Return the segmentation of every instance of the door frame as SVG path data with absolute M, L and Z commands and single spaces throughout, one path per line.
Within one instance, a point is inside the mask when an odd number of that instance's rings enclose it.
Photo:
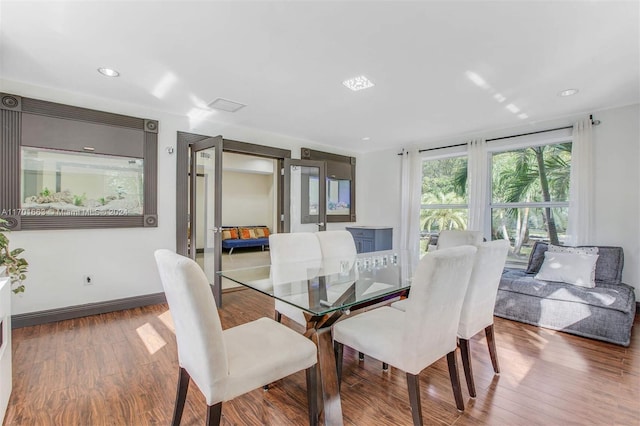
M 192 149 L 190 151 L 191 156 L 189 176 L 192 182 L 196 182 L 198 177 L 197 170 L 197 153 L 204 150 L 215 149 L 214 168 L 213 179 L 215 186 L 207 189 L 213 193 L 213 227 L 208 229 L 199 229 L 196 225 L 198 218 L 198 210 L 196 207 L 196 198 L 197 188 L 193 183 L 189 185 L 190 194 L 189 198 L 190 208 L 189 222 L 191 233 L 191 250 L 190 257 L 195 261 L 197 254 L 197 247 L 196 243 L 199 232 L 204 232 L 204 249 L 206 254 L 207 246 L 207 241 L 209 241 L 209 231 L 213 231 L 213 253 L 215 269 L 212 283 L 213 287 L 214 297 L 218 306 L 221 306 L 222 293 L 221 288 L 221 277 L 216 273 L 221 269 L 218 267 L 221 263 L 221 229 L 220 231 L 222 212 L 222 189 L 219 183 L 222 178 L 222 148 L 223 140 L 221 136 L 204 139 L 191 144 Z M 205 197 L 209 197 L 212 193 L 205 191 Z
M 176 157 L 176 252 L 184 256 L 188 256 L 188 240 L 187 236 L 189 220 L 189 200 L 190 146 L 203 140 L 215 137 L 178 131 L 177 136 Z M 260 145 L 228 139 L 222 138 L 222 151 L 255 156 L 277 160 L 279 170 L 283 170 L 285 158 L 291 158 L 291 151 L 289 150 Z M 284 176 L 279 172 L 279 181 L 277 205 L 278 225 L 278 232 L 284 232 L 283 218 L 284 206 Z M 222 185 L 222 178 L 216 180 L 217 185 Z M 218 307 L 222 307 L 222 297 L 219 298 Z M 218 204 L 222 209 L 222 200 Z
M 290 212 L 291 204 L 291 166 L 308 167 L 318 168 L 319 172 L 319 204 L 318 209 L 319 213 L 316 222 L 319 231 L 326 230 L 327 217 L 326 210 L 326 161 L 319 161 L 300 159 L 285 159 L 283 163 L 284 177 L 284 212 Z M 284 214 L 284 232 L 291 232 L 291 214 Z

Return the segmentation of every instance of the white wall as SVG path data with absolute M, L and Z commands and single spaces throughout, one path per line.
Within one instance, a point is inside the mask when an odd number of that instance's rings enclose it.
M 601 121 L 600 125 L 594 128 L 594 136 L 596 165 L 595 172 L 595 244 L 620 246 L 624 247 L 625 259 L 622 280 L 640 290 L 640 104 L 628 107 L 601 111 L 594 115 Z M 635 295 L 640 301 L 640 291 Z
M 633 105 L 624 107 L 593 112 L 594 118 L 602 121 L 599 126 L 594 127 L 595 161 L 595 238 L 593 245 L 607 245 L 622 246 L 626 255 L 622 281 L 640 290 L 640 105 Z M 394 247 L 398 247 L 400 218 L 400 158 L 396 149 L 360 155 L 358 162 L 358 180 L 361 184 L 358 189 L 358 223 L 366 225 L 389 225 L 394 227 Z M 569 117 L 549 123 L 538 123 L 534 126 L 482 133 L 474 136 L 490 138 L 570 125 L 581 117 Z M 418 147 L 444 146 L 464 142 L 469 139 L 467 135 L 442 141 L 430 141 Z
M 213 136 L 222 135 L 226 138 L 292 150 L 292 158 L 300 158 L 300 147 L 306 147 L 348 155 L 355 154 L 331 148 L 316 142 L 291 137 L 222 123 L 195 121 L 183 116 L 148 110 L 137 106 L 111 100 L 95 98 L 48 88 L 36 87 L 13 81 L 0 80 L 0 86 L 3 92 L 103 111 L 159 120 L 158 149 L 158 228 L 128 228 L 97 230 L 22 231 L 10 233 L 11 247 L 25 247 L 24 256 L 30 263 L 25 293 L 14 297 L 12 311 L 13 315 L 161 292 L 162 290 L 153 255 L 154 250 L 161 248 L 175 249 L 176 155 L 167 153 L 167 148 L 176 146 L 177 131 L 181 131 Z M 83 286 L 83 275 L 93 275 L 95 285 Z
M 222 226 L 253 225 L 264 225 L 273 230 L 273 206 L 274 202 L 273 191 L 273 175 L 250 173 L 244 173 L 229 171 L 223 171 L 222 186 L 223 205 L 222 218 Z

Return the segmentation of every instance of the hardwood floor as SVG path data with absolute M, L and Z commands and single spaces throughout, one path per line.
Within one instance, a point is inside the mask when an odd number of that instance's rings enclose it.
M 13 330 L 14 387 L 4 425 L 165 425 L 170 423 L 178 374 L 176 345 L 166 304 L 147 307 Z M 425 423 L 435 425 L 559 425 L 563 424 L 640 425 L 640 322 L 637 315 L 630 348 L 626 348 L 496 318 L 495 329 L 501 373 L 498 377 L 494 375 L 483 333 L 470 341 L 478 398 L 470 399 L 463 380 L 464 414 L 456 410 L 445 359 L 440 360 L 420 374 L 422 404 Z M 346 347 L 341 395 L 345 425 L 411 425 L 411 419 L 405 374 L 391 367 L 388 372 L 382 372 L 380 362 L 370 358 L 359 363 L 357 354 Z M 305 375 L 301 372 L 273 384 L 267 393 L 260 389 L 223 404 L 223 425 L 307 425 L 307 412 Z M 256 292 L 245 290 L 223 294 L 224 307 L 220 311 L 223 327 L 231 327 L 264 316 L 273 317 L 273 300 Z M 191 383 L 182 421 L 182 425 L 203 425 L 205 420 L 205 399 Z

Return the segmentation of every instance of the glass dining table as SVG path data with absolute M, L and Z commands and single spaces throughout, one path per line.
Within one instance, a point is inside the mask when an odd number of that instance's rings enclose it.
M 407 294 L 411 284 L 411 277 L 416 265 L 416 260 L 408 252 L 400 251 L 365 252 L 349 258 L 326 257 L 321 260 L 286 263 L 220 271 L 222 277 L 286 303 L 302 311 L 306 320 L 306 335 L 317 345 L 319 369 L 325 420 L 326 425 L 343 425 L 337 374 L 331 334 L 331 327 L 341 316 L 350 314 L 352 310 L 368 307 Z

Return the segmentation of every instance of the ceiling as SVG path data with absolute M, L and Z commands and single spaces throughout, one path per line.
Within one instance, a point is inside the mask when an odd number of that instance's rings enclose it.
M 201 120 L 219 121 L 292 136 L 359 152 L 411 145 L 477 132 L 507 128 L 640 102 L 639 2 L 600 1 L 435 1 L 413 2 L 383 1 L 295 1 L 223 2 L 205 1 L 37 2 L 1 0 L 0 5 L 0 76 L 5 79 L 135 104 L 154 111 L 190 116 L 194 132 Z M 342 80 L 365 74 L 376 86 L 354 93 L 342 85 Z M 234 113 L 214 110 L 206 106 L 218 97 L 248 105 Z M 99 66 L 117 69 L 121 77 L 107 79 L 96 71 Z M 571 87 L 581 90 L 574 96 L 560 97 L 557 92 Z

